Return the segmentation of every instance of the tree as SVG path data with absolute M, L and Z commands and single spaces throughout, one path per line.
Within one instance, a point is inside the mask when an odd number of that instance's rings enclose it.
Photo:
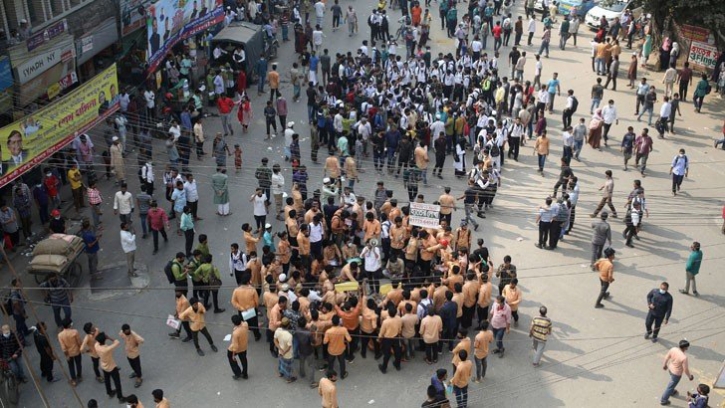
M 651 13 L 654 23 L 654 37 L 655 43 L 659 43 L 663 33 L 671 33 L 673 30 L 672 23 L 694 25 L 709 28 L 715 35 L 717 44 L 725 44 L 725 8 L 722 0 L 642 0 L 645 12 Z

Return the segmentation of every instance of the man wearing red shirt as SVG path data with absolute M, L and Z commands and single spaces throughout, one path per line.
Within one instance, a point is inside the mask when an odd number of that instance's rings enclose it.
M 61 201 L 60 200 L 58 188 L 60 184 L 60 182 L 56 176 L 48 169 L 46 172 L 46 176 L 43 181 L 43 183 L 46 188 L 49 199 L 50 197 L 51 206 L 53 209 L 60 208 Z
M 230 134 L 233 135 L 233 131 L 230 120 L 232 111 L 234 107 L 235 103 L 232 99 L 225 95 L 223 95 L 217 100 L 217 104 L 222 123 L 222 127 L 224 132 L 224 137 Z
M 500 22 L 496 22 L 496 24 L 493 28 L 492 31 L 494 38 L 494 51 L 498 51 L 502 44 L 502 40 L 501 36 L 503 31 Z
M 158 236 L 161 234 L 165 242 L 169 240 L 165 230 L 170 227 L 168 217 L 164 209 L 158 208 L 158 204 L 154 199 L 149 202 L 150 208 L 147 214 L 147 219 L 153 238 L 154 249 L 153 252 L 154 256 L 158 251 Z

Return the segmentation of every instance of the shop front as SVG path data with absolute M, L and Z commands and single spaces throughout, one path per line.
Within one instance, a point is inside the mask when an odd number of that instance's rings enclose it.
M 20 44 L 10 49 L 9 53 L 13 74 L 17 85 L 15 97 L 15 108 L 20 110 L 36 102 L 40 105 L 44 105 L 61 95 L 78 82 L 76 74 L 74 37 L 68 33 L 63 33 L 55 38 L 36 47 L 29 51 L 26 44 Z M 34 110 L 34 106 L 29 109 Z
M 109 18 L 102 22 L 98 27 L 76 40 L 76 52 L 79 77 L 84 82 L 112 64 L 114 60 L 116 51 L 116 44 L 119 40 L 116 18 Z

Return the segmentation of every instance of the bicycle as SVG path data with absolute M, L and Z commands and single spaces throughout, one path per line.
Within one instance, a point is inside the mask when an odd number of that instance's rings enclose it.
M 17 404 L 19 400 L 19 383 L 14 373 L 6 360 L 0 359 L 0 393 L 0 397 L 6 398 L 12 404 Z

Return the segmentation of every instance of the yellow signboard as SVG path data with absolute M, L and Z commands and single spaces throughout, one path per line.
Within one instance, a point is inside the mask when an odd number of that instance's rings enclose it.
M 0 156 L 2 160 L 0 167 L 0 188 L 48 158 L 73 140 L 77 132 L 85 132 L 118 109 L 118 85 L 116 65 L 110 67 L 75 90 L 66 95 L 57 102 L 24 117 L 0 130 Z

